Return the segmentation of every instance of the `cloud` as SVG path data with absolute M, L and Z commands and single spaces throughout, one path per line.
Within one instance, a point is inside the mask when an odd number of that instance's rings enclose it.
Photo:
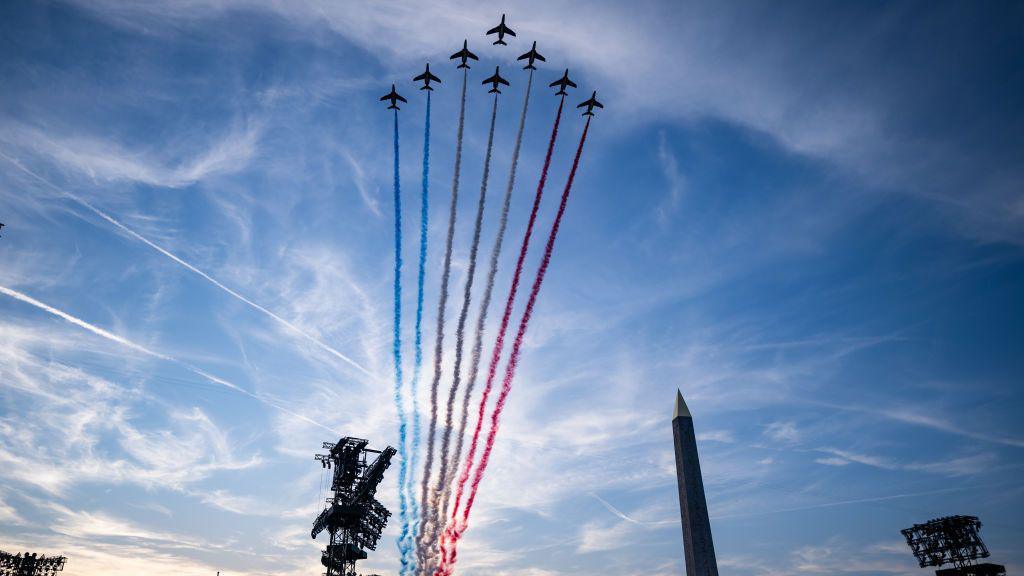
M 775 441 L 792 444 L 800 441 L 801 435 L 795 423 L 790 421 L 780 421 L 769 424 L 764 431 L 765 436 Z
M 979 124 L 970 114 L 947 118 L 948 130 L 921 123 L 923 86 L 932 86 L 929 95 L 941 105 L 945 91 L 955 98 L 960 76 L 918 66 L 912 46 L 894 25 L 903 9 L 896 7 L 883 11 L 843 10 L 841 15 L 790 8 L 767 15 L 733 3 L 697 2 L 665 5 L 642 11 L 621 3 L 595 2 L 584 15 L 574 8 L 535 0 L 521 3 L 514 19 L 522 37 L 536 38 L 552 62 L 560 61 L 581 72 L 583 81 L 600 87 L 616 114 L 605 114 L 611 122 L 634 124 L 656 118 L 689 122 L 706 118 L 720 119 L 766 136 L 785 150 L 826 163 L 855 180 L 876 187 L 915 195 L 948 214 L 962 231 L 984 238 L 1024 243 L 1024 209 L 1003 209 L 1019 195 L 1020 170 L 1008 164 L 985 170 L 993 154 L 960 146 L 958 126 Z M 459 0 L 435 0 L 427 7 L 397 1 L 350 5 L 311 0 L 282 3 L 270 0 L 196 1 L 163 5 L 103 1 L 77 4 L 112 23 L 153 34 L 175 34 L 181 26 L 197 26 L 241 10 L 271 13 L 295 29 L 333 31 L 374 55 L 387 67 L 406 69 L 424 58 L 448 56 L 451 38 L 476 37 L 493 22 L 495 7 Z M 825 21 L 841 17 L 843 24 L 825 44 L 812 32 L 809 16 Z M 921 25 L 939 29 L 957 8 L 951 7 L 927 16 Z M 875 63 L 882 46 L 901 74 L 888 74 Z M 478 50 L 485 58 L 496 54 L 495 48 L 483 44 Z M 1014 137 L 1001 129 L 994 139 Z M 937 75 L 944 90 L 934 90 Z
M 98 182 L 126 182 L 166 188 L 183 188 L 214 176 L 231 174 L 245 169 L 256 155 L 261 132 L 257 123 L 238 124 L 230 128 L 226 134 L 204 145 L 190 142 L 180 146 L 184 149 L 206 148 L 201 153 L 176 161 L 171 160 L 167 157 L 183 154 L 167 147 L 167 142 L 161 141 L 161 146 L 130 149 L 116 142 L 77 132 L 65 134 L 8 121 L 0 132 L 3 143 L 16 149 L 30 152 L 64 170 L 73 172 Z

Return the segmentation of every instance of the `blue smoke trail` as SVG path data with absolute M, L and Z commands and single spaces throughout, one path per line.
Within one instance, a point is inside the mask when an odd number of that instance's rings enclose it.
M 394 239 L 395 259 L 393 297 L 393 355 L 395 376 L 394 399 L 399 421 L 399 449 L 401 462 L 398 479 L 400 520 L 404 528 L 409 524 L 409 514 L 406 493 L 403 489 L 406 481 L 408 453 L 407 438 L 407 422 L 402 395 L 403 376 L 402 371 L 401 336 L 401 273 L 402 261 L 401 250 L 402 238 L 399 147 L 398 111 L 396 108 L 394 116 L 394 131 L 393 135 L 394 151 Z M 398 546 L 401 551 L 402 545 L 400 536 Z
M 422 324 L 426 259 L 427 255 L 429 199 L 429 171 L 431 96 L 428 91 L 425 121 L 421 202 L 420 236 L 415 327 L 413 376 L 411 386 L 413 418 L 410 466 L 414 474 L 419 460 L 421 426 L 418 399 L 418 388 L 422 365 Z M 416 572 L 416 557 L 413 553 L 413 542 L 417 536 L 420 511 L 413 486 L 413 476 L 411 472 L 406 478 L 403 488 L 410 506 L 409 521 L 402 526 L 401 541 L 402 565 L 401 572 L 402 576 Z

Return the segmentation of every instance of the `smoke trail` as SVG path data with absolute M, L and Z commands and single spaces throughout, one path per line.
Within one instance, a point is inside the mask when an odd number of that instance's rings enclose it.
M 0 156 L 12 163 L 20 170 L 57 192 L 78 203 L 131 237 L 143 243 L 190 271 L 201 277 L 238 300 L 261 312 L 304 338 L 321 349 L 347 363 L 372 379 L 379 382 L 384 381 L 351 358 L 324 343 L 315 337 L 309 334 L 290 322 L 221 283 L 206 273 L 129 228 L 114 218 L 77 195 L 59 188 L 41 176 L 25 167 L 18 161 L 0 152 Z
M 503 350 L 504 340 L 518 288 L 520 279 L 547 178 L 564 104 L 564 96 L 558 107 L 533 204 L 513 276 L 512 283 L 488 367 L 488 376 L 478 408 L 477 420 L 470 446 L 459 476 L 454 504 L 449 517 L 454 520 L 459 509 L 464 492 L 465 485 L 469 477 L 476 452 L 486 410 L 487 401 L 491 392 L 501 354 Z M 442 553 L 442 563 L 444 563 L 444 553 Z
M 461 458 L 471 399 L 478 375 L 487 315 L 492 295 L 509 214 L 511 198 L 514 187 L 516 172 L 531 91 L 533 70 L 530 70 L 524 100 L 513 150 L 510 172 L 497 232 L 491 254 L 485 289 L 479 308 L 470 363 L 469 377 L 462 398 L 460 422 L 455 435 L 455 450 L 448 468 L 449 477 L 454 478 Z M 451 482 L 444 484 L 440 519 L 441 523 L 440 530 L 445 530 L 448 509 L 451 493 Z
M 49 313 L 105 339 L 115 342 L 135 351 L 160 360 L 172 362 L 209 381 L 226 387 L 239 393 L 252 398 L 283 413 L 324 429 L 334 434 L 341 433 L 327 426 L 288 409 L 267 398 L 262 395 L 250 392 L 231 382 L 211 374 L 186 362 L 162 353 L 157 352 L 87 322 L 15 290 L 0 285 L 0 292 L 10 297 Z
M 490 120 L 481 185 L 463 297 L 462 307 L 457 325 L 455 355 L 452 384 L 450 388 L 446 406 L 446 416 L 441 445 L 437 481 L 432 504 L 434 518 L 431 531 L 427 540 L 431 545 L 431 552 L 439 530 L 444 523 L 443 519 L 447 502 L 440 506 L 440 498 L 446 487 L 449 469 L 449 450 L 454 417 L 455 403 L 461 382 L 461 368 L 463 355 L 465 328 L 471 303 L 472 289 L 474 282 L 483 216 L 485 208 L 498 102 L 498 94 L 495 93 Z
M 420 241 L 417 286 L 417 298 L 415 324 L 413 377 L 411 383 L 412 406 L 413 416 L 410 470 L 402 487 L 410 504 L 410 515 L 408 523 L 402 527 L 400 542 L 402 564 L 400 574 L 405 575 L 414 572 L 416 568 L 416 559 L 413 553 L 413 546 L 419 515 L 419 509 L 413 487 L 413 476 L 417 467 L 420 443 L 420 421 L 418 397 L 418 388 L 422 365 L 422 325 L 425 271 L 428 238 L 429 186 L 429 157 L 431 102 L 431 92 L 428 90 L 425 119 L 420 224 Z
M 393 345 L 392 349 L 395 379 L 393 397 L 399 422 L 399 443 L 400 464 L 398 477 L 399 515 L 403 530 L 406 530 L 409 523 L 407 494 L 404 489 L 408 468 L 407 421 L 402 394 L 403 377 L 402 373 L 401 320 L 402 217 L 401 206 L 398 115 L 397 108 L 394 113 L 393 147 L 394 157 L 393 189 L 394 221 L 394 255 L 393 314 Z M 398 540 L 398 547 L 401 552 L 401 535 Z
M 515 376 L 522 345 L 534 308 L 541 287 L 551 260 L 555 241 L 557 237 L 589 129 L 590 119 L 588 116 L 561 199 L 558 211 L 547 240 L 542 260 L 537 272 L 511 351 L 499 396 L 491 418 L 491 426 L 480 461 L 476 468 L 471 487 L 471 491 L 459 521 L 452 523 L 448 530 L 448 544 L 450 548 L 442 559 L 442 567 L 438 569 L 441 574 L 450 574 L 450 568 L 457 560 L 457 544 L 465 530 L 483 476 L 489 463 L 502 413 Z
M 467 77 L 468 69 L 465 69 L 462 83 L 460 107 L 456 141 L 456 149 L 448 230 L 447 231 L 445 257 L 442 272 L 441 288 L 439 300 L 436 341 L 434 356 L 434 372 L 431 387 L 431 416 L 424 467 L 422 477 L 420 502 L 423 507 L 417 535 L 417 555 L 421 570 L 425 562 L 426 551 L 423 542 L 423 536 L 426 532 L 426 523 L 430 521 L 432 513 L 428 496 L 430 485 L 431 470 L 433 463 L 437 418 L 438 400 L 438 390 L 441 378 L 446 305 L 448 296 L 448 286 L 457 211 L 457 202 L 461 161 L 465 112 Z

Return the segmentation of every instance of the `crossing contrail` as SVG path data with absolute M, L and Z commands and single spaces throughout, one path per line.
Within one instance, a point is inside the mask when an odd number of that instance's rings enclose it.
M 528 300 L 513 343 L 498 399 L 491 417 L 491 425 L 482 455 L 475 471 L 466 505 L 461 512 L 461 519 L 451 523 L 446 532 L 445 551 L 438 572 L 444 575 L 450 574 L 452 568 L 457 560 L 458 543 L 468 524 L 468 520 L 477 495 L 480 483 L 487 468 L 499 427 L 501 416 L 514 380 L 524 338 L 553 253 L 554 247 L 589 130 L 590 118 L 588 118 L 583 130 L 557 213 L 548 237 L 541 262 L 534 280 Z
M 560 102 L 553 125 L 545 158 L 530 214 L 513 275 L 512 283 L 498 331 L 488 368 L 488 375 L 477 411 L 477 420 L 468 452 L 459 475 L 454 504 L 449 515 L 450 522 L 455 520 L 463 497 L 465 485 L 469 478 L 477 449 L 480 434 L 485 416 L 487 403 L 497 371 L 497 366 L 503 350 L 504 340 L 518 288 L 521 275 L 545 186 L 564 105 L 564 96 Z M 444 546 L 447 535 L 453 526 L 449 526 L 442 538 L 441 543 Z M 445 552 L 442 552 L 442 564 L 444 561 Z
M 431 556 L 440 530 L 443 526 L 447 502 L 441 503 L 441 496 L 448 482 L 449 462 L 449 451 L 452 432 L 456 399 L 461 382 L 461 369 L 464 346 L 465 328 L 471 303 L 483 217 L 485 208 L 498 102 L 498 93 L 495 93 L 490 120 L 478 206 L 475 221 L 461 310 L 456 329 L 456 342 L 452 384 L 450 388 L 446 406 L 446 415 L 441 444 L 438 477 L 432 503 L 434 514 L 433 527 L 427 539 L 430 545 Z
M 375 381 L 383 382 L 383 380 L 353 359 L 319 340 L 292 323 L 223 284 L 206 273 L 126 226 L 119 221 L 82 198 L 58 187 L 39 175 L 25 167 L 19 162 L 0 152 L 0 157 L 5 158 L 23 172 L 57 192 L 76 202 L 131 237 L 143 243 L 190 271 L 196 274 L 236 299 L 261 312 L 304 338 L 322 350 L 345 362 Z
M 458 192 L 462 150 L 466 100 L 467 68 L 464 73 L 461 91 L 460 110 L 457 130 L 455 159 L 448 230 L 447 231 L 445 256 L 442 273 L 438 312 L 436 342 L 434 356 L 434 372 L 431 387 L 431 417 L 427 440 L 426 457 L 422 474 L 420 503 L 422 507 L 420 522 L 417 535 L 417 559 L 421 572 L 426 564 L 426 552 L 423 541 L 423 536 L 427 531 L 427 522 L 431 521 L 433 512 L 430 505 L 429 495 L 431 471 L 433 464 L 438 405 L 438 392 L 442 370 L 445 311 L 447 303 L 452 251 L 456 221 Z
M 469 375 L 462 399 L 460 420 L 455 437 L 454 455 L 451 459 L 448 468 L 448 479 L 454 479 L 460 463 L 467 424 L 471 397 L 477 380 L 482 351 L 483 340 L 489 305 L 491 300 L 507 225 L 510 206 L 531 91 L 533 72 L 531 69 L 528 78 L 524 100 L 514 145 L 510 170 L 497 232 L 491 254 L 485 289 L 479 307 L 470 364 Z M 441 524 L 440 530 L 444 530 L 447 524 L 447 513 L 451 492 L 451 481 L 444 484 L 440 518 Z
M 422 365 L 422 325 L 425 271 L 428 239 L 429 189 L 429 169 L 431 98 L 431 92 L 428 91 L 425 117 L 422 180 L 421 193 L 420 235 L 414 344 L 414 357 L 413 374 L 410 390 L 412 398 L 413 422 L 410 472 L 406 478 L 403 488 L 411 505 L 409 523 L 402 528 L 402 559 L 401 574 L 406 575 L 414 572 L 416 568 L 416 558 L 414 552 L 414 546 L 420 512 L 413 486 L 413 480 L 419 459 L 420 447 L 420 419 L 418 397 L 418 389 Z
M 150 349 L 118 335 L 96 326 L 11 288 L 0 286 L 0 293 L 37 308 L 110 341 L 114 342 L 140 353 L 157 359 L 174 363 L 213 383 L 221 385 L 258 401 L 283 413 L 324 429 L 334 434 L 340 434 L 338 431 L 298 413 L 294 412 L 261 395 L 250 392 L 229 381 L 211 374 L 186 362 L 165 354 Z
M 394 249 L 393 313 L 393 346 L 392 350 L 395 378 L 393 396 L 398 418 L 398 438 L 400 461 L 398 480 L 399 517 L 404 531 L 407 527 L 409 520 L 407 493 L 404 489 L 408 468 L 407 416 L 405 411 L 402 390 L 403 382 L 402 363 L 401 326 L 402 311 L 401 305 L 402 233 L 402 217 L 401 206 L 399 137 L 398 120 L 398 108 L 394 113 L 393 148 L 393 163 Z M 402 552 L 402 542 L 404 534 L 400 534 L 397 542 L 398 548 Z M 402 558 L 404 566 L 405 554 Z

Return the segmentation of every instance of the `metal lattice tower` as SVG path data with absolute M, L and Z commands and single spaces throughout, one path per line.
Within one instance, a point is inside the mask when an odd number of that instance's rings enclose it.
M 396 450 L 388 445 L 382 452 L 366 448 L 368 440 L 344 436 L 336 443 L 324 443 L 322 447 L 330 451 L 326 454 L 319 454 L 314 457 L 326 469 L 333 470 L 331 485 L 332 494 L 326 501 L 326 506 L 314 521 L 311 535 L 314 539 L 325 530 L 330 534 L 330 541 L 320 560 L 327 570 L 324 576 L 356 576 L 355 568 L 356 562 L 367 557 L 366 550 L 374 550 L 391 513 L 373 497 Z M 372 462 L 368 462 L 368 453 L 378 454 Z
M 901 531 L 921 567 L 933 566 L 938 567 L 949 563 L 961 571 L 979 558 L 988 558 L 990 553 L 977 532 L 982 525 L 978 518 L 973 516 L 951 516 L 932 520 L 923 524 L 917 524 Z
M 29 553 L 13 555 L 6 552 L 0 551 L 0 576 L 53 576 L 58 572 L 63 571 L 67 559 L 63 556 L 51 557 Z

